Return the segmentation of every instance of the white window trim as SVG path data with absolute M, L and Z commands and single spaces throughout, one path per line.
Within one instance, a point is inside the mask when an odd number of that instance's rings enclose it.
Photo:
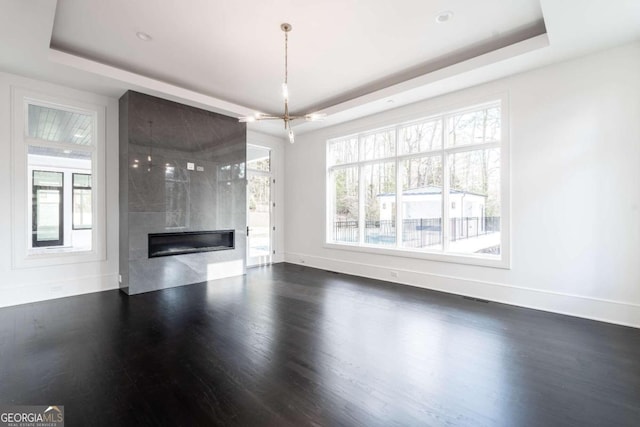
M 390 128 L 398 129 L 403 126 L 437 117 L 443 117 L 443 133 L 447 115 L 468 111 L 472 111 L 484 105 L 499 102 L 501 106 L 501 142 L 493 143 L 464 145 L 453 149 L 448 148 L 446 153 L 470 151 L 485 148 L 500 147 L 501 222 L 501 253 L 500 258 L 477 254 L 459 254 L 445 251 L 447 243 L 443 235 L 443 249 L 436 251 L 424 250 L 420 251 L 397 247 L 384 247 L 362 243 L 362 236 L 359 236 L 360 243 L 339 243 L 331 241 L 333 210 L 333 188 L 328 188 L 330 171 L 345 167 L 362 165 L 368 163 L 377 163 L 385 159 L 361 161 L 331 166 L 325 163 L 325 213 L 324 248 L 329 249 L 421 259 L 435 261 L 507 269 L 511 269 L 511 225 L 510 153 L 509 99 L 507 93 L 500 93 L 467 102 L 453 104 L 439 110 L 409 117 L 396 117 L 373 129 L 369 127 L 331 136 L 325 142 L 325 162 L 328 158 L 329 142 L 332 140 L 364 135 Z M 403 159 L 428 156 L 429 152 L 396 155 L 396 174 L 399 174 L 398 161 Z M 401 203 L 396 202 L 398 218 L 402 213 Z M 448 188 L 448 174 L 444 173 L 445 187 L 445 193 Z M 443 194 L 443 207 L 449 198 Z M 446 166 L 446 154 L 443 158 L 443 171 Z M 435 155 L 440 155 L 442 150 L 431 152 Z M 396 186 L 401 184 L 396 176 Z
M 12 169 L 11 174 L 12 208 L 12 268 L 16 269 L 106 260 L 106 187 L 105 170 L 106 154 L 105 150 L 106 130 L 106 106 L 29 90 L 24 88 L 12 86 L 11 91 L 11 112 L 12 138 L 11 145 Z M 92 249 L 88 251 L 73 251 L 65 252 L 52 250 L 51 253 L 30 250 L 31 230 L 29 200 L 30 193 L 28 171 L 28 146 L 34 142 L 39 145 L 92 152 L 93 213 Z M 27 103 L 60 109 L 73 112 L 90 113 L 94 115 L 96 125 L 94 129 L 94 146 L 90 147 L 40 140 L 26 136 L 27 114 Z

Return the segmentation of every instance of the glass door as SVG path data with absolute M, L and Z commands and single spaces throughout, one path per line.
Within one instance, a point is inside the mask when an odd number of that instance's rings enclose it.
M 270 155 L 270 149 L 256 146 L 248 145 L 247 150 L 247 207 L 248 211 L 247 220 L 247 266 L 253 266 L 269 264 L 272 262 L 273 247 L 272 242 L 273 233 L 272 204 L 272 177 Z

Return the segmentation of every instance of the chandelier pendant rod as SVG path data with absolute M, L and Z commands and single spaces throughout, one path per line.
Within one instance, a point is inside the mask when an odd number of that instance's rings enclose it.
M 288 105 L 288 33 L 292 27 L 288 24 L 282 24 L 281 27 L 285 34 L 285 59 L 284 63 L 285 67 L 284 83 L 285 91 L 284 101 L 285 105 L 284 112 L 284 126 L 285 130 L 290 129 L 290 121 Z
M 284 101 L 284 115 L 274 115 L 258 113 L 252 116 L 239 117 L 239 122 L 252 122 L 264 120 L 283 120 L 285 130 L 288 134 L 289 142 L 293 143 L 295 138 L 291 123 L 293 120 L 304 119 L 308 121 L 315 121 L 320 120 L 327 114 L 321 113 L 311 113 L 303 115 L 290 115 L 289 111 L 288 100 L 289 97 L 288 92 L 288 34 L 292 29 L 292 25 L 288 23 L 281 23 L 280 28 L 285 34 L 284 70 L 284 81 L 282 85 L 282 89 Z

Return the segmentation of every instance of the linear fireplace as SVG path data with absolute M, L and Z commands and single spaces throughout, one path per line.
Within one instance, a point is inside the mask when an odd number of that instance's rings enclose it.
M 201 252 L 206 252 L 235 249 L 234 230 L 214 230 L 212 231 L 186 232 L 164 233 L 154 233 L 148 235 L 148 258 L 185 254 L 191 254 Z

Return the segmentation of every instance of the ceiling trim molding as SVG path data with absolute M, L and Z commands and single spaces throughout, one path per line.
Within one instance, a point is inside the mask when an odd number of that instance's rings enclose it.
M 49 48 L 48 56 L 51 61 L 84 71 L 130 84 L 133 90 L 143 90 L 151 95 L 157 96 L 229 116 L 238 117 L 252 115 L 256 110 L 226 101 L 188 89 L 108 65 L 53 48 Z

